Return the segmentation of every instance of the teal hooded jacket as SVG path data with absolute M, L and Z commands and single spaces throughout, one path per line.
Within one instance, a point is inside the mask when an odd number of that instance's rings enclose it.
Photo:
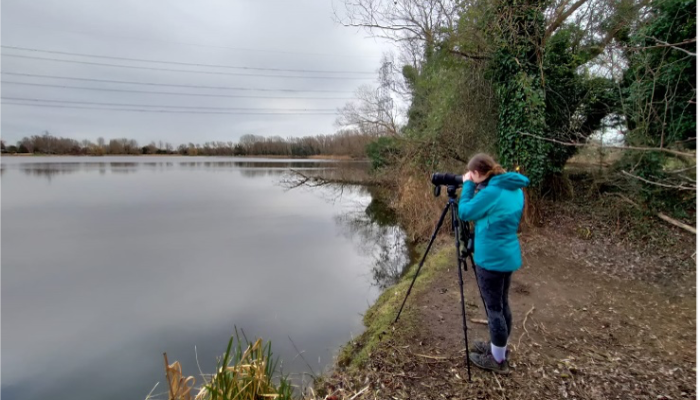
M 521 219 L 524 205 L 524 196 L 522 188 L 528 186 L 529 182 L 528 178 L 518 173 L 511 172 L 494 176 L 490 178 L 486 187 L 480 190 L 475 194 L 476 186 L 474 182 L 469 181 L 464 183 L 458 206 L 458 212 L 459 218 L 465 221 L 475 221 L 474 262 L 481 267 L 488 270 L 503 272 L 510 272 L 519 269 L 522 263 L 520 245 L 517 234 L 517 230 Z

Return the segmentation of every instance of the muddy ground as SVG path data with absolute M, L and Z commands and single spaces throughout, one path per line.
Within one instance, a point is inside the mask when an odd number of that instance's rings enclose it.
M 388 334 L 373 350 L 369 359 L 362 367 L 339 370 L 325 380 L 320 398 L 387 399 L 683 399 L 696 397 L 696 296 L 695 237 L 673 227 L 664 227 L 675 239 L 676 245 L 659 252 L 622 240 L 610 240 L 608 235 L 591 235 L 591 229 L 600 230 L 596 224 L 558 212 L 545 226 L 531 230 L 522 236 L 524 266 L 514 274 L 510 295 L 514 328 L 509 341 L 511 374 L 504 376 L 482 371 L 472 366 L 472 382 L 467 377 L 456 268 L 443 268 L 423 290 L 413 292 L 407 306 L 418 311 L 418 323 L 396 326 L 397 330 L 411 330 L 403 335 Z M 473 320 L 485 319 L 471 268 L 464 277 L 470 341 L 488 339 L 487 325 Z M 450 246 L 447 237 L 440 246 Z

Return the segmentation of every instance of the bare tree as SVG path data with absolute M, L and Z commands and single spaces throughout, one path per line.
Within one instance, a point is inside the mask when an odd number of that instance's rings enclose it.
M 375 89 L 368 85 L 362 85 L 356 92 L 357 100 L 349 102 L 344 106 L 338 110 L 339 115 L 336 121 L 336 126 L 341 127 L 357 128 L 360 133 L 374 136 L 393 135 L 398 135 L 397 111 L 392 102 L 388 102 L 378 89 Z
M 344 18 L 335 12 L 336 20 L 346 26 L 363 28 L 377 37 L 388 39 L 403 46 L 403 50 L 414 46 L 418 43 L 428 46 L 432 46 L 456 30 L 458 19 L 459 2 L 448 0 L 342 0 L 345 11 Z

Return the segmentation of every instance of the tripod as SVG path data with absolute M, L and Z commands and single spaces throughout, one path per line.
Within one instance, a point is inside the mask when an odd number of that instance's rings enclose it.
M 468 337 L 464 296 L 462 266 L 467 271 L 467 259 L 469 259 L 474 267 L 473 255 L 473 240 L 470 233 L 468 224 L 463 224 L 463 237 L 467 238 L 466 251 L 460 251 L 460 226 L 457 212 L 456 195 L 457 186 L 451 185 L 447 187 L 448 201 L 443 210 L 440 216 L 436 227 L 421 260 L 405 297 L 395 319 L 394 324 L 398 321 L 405 304 L 429 252 L 449 210 L 451 215 L 452 228 L 455 239 L 457 262 L 457 267 L 461 301 L 460 306 L 462 314 L 465 348 L 465 357 L 469 381 L 471 382 L 471 377 L 470 362 L 468 354 Z M 435 186 L 435 197 L 439 196 L 440 192 L 440 185 Z M 476 278 L 476 271 L 473 267 L 474 271 Z

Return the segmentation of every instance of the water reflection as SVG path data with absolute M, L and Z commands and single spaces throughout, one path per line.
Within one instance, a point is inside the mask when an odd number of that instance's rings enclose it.
M 329 176 L 342 164 L 344 169 L 354 169 L 364 171 L 365 167 L 362 163 L 336 163 L 324 161 L 308 160 L 297 161 L 287 160 L 249 160 L 233 161 L 229 159 L 196 160 L 184 159 L 188 157 L 173 157 L 166 160 L 159 160 L 132 158 L 128 160 L 113 161 L 109 159 L 97 157 L 70 157 L 50 158 L 56 162 L 48 162 L 44 159 L 37 161 L 30 159 L 14 157 L 3 157 L 2 162 L 2 174 L 6 168 L 16 169 L 28 176 L 44 178 L 50 183 L 54 177 L 77 173 L 97 171 L 102 175 L 109 173 L 124 175 L 142 170 L 161 172 L 171 171 L 176 169 L 187 170 L 238 170 L 241 176 L 248 178 L 257 178 L 267 176 L 281 176 L 291 169 L 302 171 L 315 171 L 324 176 Z
M 332 174 L 341 169 L 338 163 L 233 160 L 210 158 L 107 157 L 103 158 L 37 157 L 2 158 L 2 276 L 3 370 L 1 395 L 16 400 L 67 398 L 75 400 L 143 398 L 158 380 L 163 388 L 162 352 L 182 363 L 185 374 L 198 376 L 194 345 L 205 374 L 211 371 L 235 325 L 250 334 L 272 340 L 275 354 L 283 360 L 286 372 L 298 374 L 309 370 L 290 343 L 290 336 L 318 373 L 332 362 L 335 350 L 363 330 L 360 314 L 378 297 L 378 287 L 386 287 L 401 274 L 404 237 L 379 198 L 372 200 L 375 192 L 356 186 L 325 186 L 316 190 L 286 190 L 274 184 L 289 168 Z
M 411 250 L 408 245 L 407 237 L 399 225 L 395 214 L 382 199 L 382 195 L 375 189 L 366 189 L 372 196 L 370 203 L 363 209 L 355 209 L 336 216 L 335 220 L 344 236 L 354 241 L 361 252 L 373 258 L 372 277 L 373 283 L 382 290 L 397 283 L 410 261 Z

